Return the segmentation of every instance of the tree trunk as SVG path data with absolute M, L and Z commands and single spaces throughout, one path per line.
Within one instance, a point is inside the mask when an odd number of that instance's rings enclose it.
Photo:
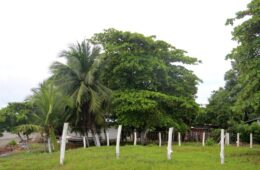
M 148 130 L 146 128 L 146 130 L 141 132 L 141 143 L 142 145 L 146 145 L 147 137 Z
M 105 141 L 107 141 L 107 135 L 105 127 L 103 130 Z
M 20 139 L 21 142 L 25 141 L 24 140 L 20 134 L 19 131 L 17 134 Z
M 30 135 L 26 134 L 27 141 L 29 141 L 29 136 Z
M 93 139 L 96 147 L 97 145 L 99 148 L 100 144 L 99 135 L 96 133 L 95 128 L 92 128 L 91 130 Z
M 88 148 L 90 146 L 89 142 L 88 133 L 87 131 L 85 135 L 86 139 L 85 137 L 87 146 Z

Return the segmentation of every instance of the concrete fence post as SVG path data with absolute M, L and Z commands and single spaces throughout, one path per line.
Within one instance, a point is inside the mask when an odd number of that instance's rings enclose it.
M 159 146 L 160 148 L 162 143 L 161 140 L 161 132 L 158 133 L 159 141 Z
M 204 148 L 205 144 L 205 132 L 203 132 L 202 139 L 202 145 Z
M 178 134 L 178 145 L 181 146 L 181 135 L 179 131 Z
M 237 133 L 237 140 L 236 144 L 237 142 L 237 147 L 239 147 L 240 143 L 240 135 L 241 134 Z
M 172 151 L 173 153 L 172 148 L 172 138 L 173 128 L 171 128 L 173 127 L 169 128 L 168 137 L 168 143 L 167 152 L 167 156 L 168 160 L 171 160 L 172 158 Z
M 116 158 L 118 159 L 120 155 L 120 141 L 121 135 L 122 125 L 119 125 L 117 134 L 116 147 Z
M 68 127 L 68 123 L 64 123 L 63 129 L 61 142 L 60 153 L 60 164 L 63 165 L 64 163 L 65 156 L 66 142 Z
M 251 132 L 250 134 L 250 148 L 254 147 L 253 146 L 253 136 Z
M 221 135 L 220 146 L 221 146 L 220 150 L 220 154 L 221 164 L 224 164 L 224 140 L 225 136 L 224 133 L 224 129 L 221 129 Z

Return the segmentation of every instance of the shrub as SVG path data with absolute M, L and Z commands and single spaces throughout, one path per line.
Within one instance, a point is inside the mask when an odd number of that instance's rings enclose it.
M 220 136 L 221 130 L 219 129 L 213 129 L 211 132 L 211 133 L 210 137 L 211 135 L 211 139 L 214 139 L 212 140 L 218 143 L 220 140 Z
M 207 145 L 205 146 L 212 146 L 216 143 L 215 142 L 213 138 L 209 138 L 207 139 L 205 144 Z
M 250 133 L 253 133 L 253 141 L 256 143 L 260 143 L 260 125 L 256 123 L 252 123 L 251 125 L 245 124 L 241 124 L 237 126 L 237 133 L 241 133 L 240 134 L 241 141 L 245 142 L 249 142 L 250 139 L 249 136 Z
M 7 144 L 10 146 L 16 146 L 17 144 L 18 143 L 14 140 L 11 141 Z
M 260 125 L 255 122 L 256 123 L 253 123 L 250 127 L 250 129 L 253 134 L 253 141 L 256 143 L 260 143 Z

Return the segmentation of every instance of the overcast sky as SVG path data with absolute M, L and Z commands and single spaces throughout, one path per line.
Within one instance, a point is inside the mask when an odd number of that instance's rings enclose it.
M 211 92 L 224 85 L 224 74 L 230 67 L 230 61 L 225 61 L 225 57 L 237 43 L 231 40 L 231 34 L 232 28 L 224 25 L 227 18 L 234 17 L 236 12 L 245 9 L 250 0 L 141 0 L 60 0 L 44 0 L 40 1 L 34 0 L 7 0 L 0 3 L 0 108 L 7 105 L 8 102 L 23 101 L 27 96 L 31 94 L 31 88 L 35 87 L 50 75 L 49 68 L 50 64 L 56 60 L 60 51 L 67 48 L 69 44 L 81 41 L 85 38 L 90 38 L 93 34 L 112 27 L 121 30 L 141 33 L 145 35 L 156 35 L 157 39 L 163 40 L 179 48 L 187 51 L 189 55 L 200 59 L 203 63 L 199 65 L 190 67 L 200 79 L 204 82 L 198 86 L 197 102 L 201 104 L 206 104 Z

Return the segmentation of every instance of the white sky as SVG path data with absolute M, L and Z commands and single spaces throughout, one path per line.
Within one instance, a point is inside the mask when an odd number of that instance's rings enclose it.
M 50 64 L 56 60 L 60 51 L 67 48 L 69 44 L 81 41 L 85 38 L 89 38 L 94 34 L 111 27 L 121 30 L 141 33 L 145 35 L 155 35 L 160 39 L 170 43 L 178 48 L 186 50 L 190 56 L 196 57 L 204 62 L 197 66 L 190 67 L 204 82 L 198 86 L 197 102 L 203 104 L 207 103 L 207 99 L 210 97 L 211 91 L 215 90 L 224 85 L 224 74 L 230 67 L 229 61 L 224 61 L 225 57 L 236 44 L 231 39 L 231 34 L 232 28 L 224 25 L 227 18 L 234 17 L 236 12 L 245 9 L 250 0 L 136 0 L 44 0 L 40 1 L 34 0 L 4 0 L 0 2 L 0 108 L 4 106 L 9 102 L 22 101 L 31 93 L 31 88 L 35 87 L 50 75 L 49 68 Z

